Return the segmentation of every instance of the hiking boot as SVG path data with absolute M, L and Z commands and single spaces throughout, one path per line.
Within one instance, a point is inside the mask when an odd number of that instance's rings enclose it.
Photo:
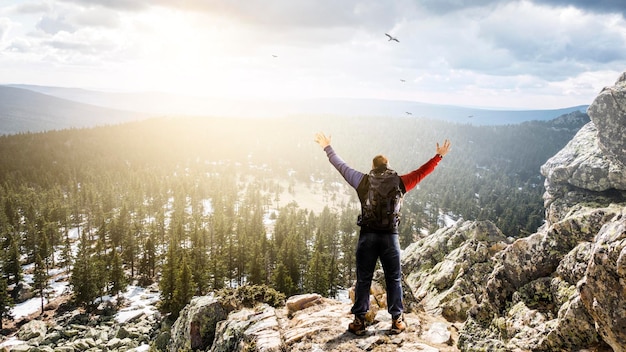
M 406 329 L 406 323 L 404 322 L 404 318 L 403 314 L 402 314 L 397 317 L 392 319 L 392 326 L 390 332 L 390 333 L 394 334 L 398 334 L 402 332 Z
M 355 315 L 353 322 L 350 323 L 347 330 L 359 336 L 364 335 L 366 331 L 365 318 L 364 316 L 357 316 Z

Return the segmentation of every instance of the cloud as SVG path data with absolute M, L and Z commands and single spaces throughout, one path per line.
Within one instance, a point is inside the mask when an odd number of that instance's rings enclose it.
M 622 0 L 419 0 L 414 2 L 415 6 L 424 11 L 431 14 L 442 15 L 460 11 L 465 11 L 469 9 L 503 6 L 510 4 L 517 5 L 521 3 L 528 3 L 562 9 L 563 8 L 573 7 L 581 10 L 587 12 L 606 14 L 609 13 L 620 13 L 626 16 L 626 8 Z
M 538 75 L 550 80 L 560 79 L 583 72 L 594 66 L 597 68 L 626 60 L 626 34 L 623 30 L 626 24 L 623 19 L 614 16 L 585 13 L 574 9 L 551 9 L 526 3 L 518 3 L 501 7 L 484 18 L 480 23 L 478 34 L 481 39 L 492 46 L 494 52 L 499 50 L 509 56 L 511 60 L 510 69 Z
M 53 40 L 49 40 L 44 42 L 45 44 L 50 46 L 50 47 L 64 51 L 72 51 L 87 52 L 91 51 L 92 47 L 91 45 L 83 43 L 67 41 L 57 39 Z
M 10 43 L 6 49 L 7 51 L 12 52 L 23 53 L 27 53 L 32 51 L 32 47 L 31 43 L 27 40 L 22 38 L 17 38 Z
M 73 32 L 77 29 L 73 25 L 67 22 L 65 16 L 43 16 L 37 24 L 36 28 L 48 34 L 55 34 L 61 31 Z
M 70 3 L 74 3 L 84 7 L 96 7 L 127 11 L 140 11 L 156 6 L 166 7 L 186 11 L 200 12 L 215 15 L 225 16 L 250 23 L 257 23 L 266 25 L 315 27 L 330 26 L 352 26 L 364 21 L 371 22 L 378 22 L 388 20 L 396 15 L 399 8 L 393 4 L 389 5 L 375 0 L 347 0 L 338 2 L 331 0 L 301 1 L 277 0 L 262 1 L 258 0 L 233 0 L 229 1 L 213 0 L 194 0 L 182 1 L 160 0 L 61 0 Z
M 502 0 L 473 0 L 469 1 L 449 0 L 420 0 L 415 2 L 420 10 L 431 14 L 443 15 L 454 12 L 460 11 L 464 11 L 469 9 L 482 8 L 495 4 L 502 3 Z
M 10 29 L 11 27 L 11 20 L 7 18 L 0 18 L 0 43 L 3 41 L 6 34 Z
M 506 76 L 532 75 L 548 81 L 561 80 L 590 70 L 608 69 L 626 61 L 626 22 L 620 15 L 588 13 L 574 8 L 555 8 L 522 1 L 504 3 L 498 6 L 478 8 L 473 7 L 440 16 L 431 16 L 421 13 L 416 9 L 412 18 L 396 26 L 396 34 L 402 39 L 396 50 L 393 65 L 416 71 L 433 70 L 437 72 L 447 72 L 451 70 L 465 70 L 487 75 Z
M 619 0 L 533 0 L 534 2 L 551 6 L 573 6 L 579 9 L 596 13 L 620 13 L 624 16 L 626 16 L 626 7 L 623 1 Z
M 73 16 L 72 20 L 75 25 L 83 27 L 92 27 L 115 28 L 119 27 L 121 23 L 120 18 L 120 13 L 106 9 L 88 9 L 75 14 Z
M 51 10 L 51 4 L 47 2 L 29 2 L 25 3 L 21 3 L 15 6 L 12 11 L 18 14 L 34 14 L 45 13 Z
M 62 2 L 71 3 L 79 5 L 85 8 L 93 7 L 106 8 L 123 11 L 139 11 L 148 9 L 151 5 L 152 2 L 148 0 L 59 0 Z

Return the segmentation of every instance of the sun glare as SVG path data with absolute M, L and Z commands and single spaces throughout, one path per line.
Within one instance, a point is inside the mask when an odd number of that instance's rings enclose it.
M 226 68 L 232 51 L 237 49 L 237 45 L 245 45 L 245 42 L 236 37 L 236 33 L 225 28 L 225 24 L 218 19 L 191 13 L 169 10 L 155 10 L 148 14 L 144 14 L 135 19 L 134 26 L 141 29 L 138 36 L 135 40 L 139 46 L 138 74 L 143 76 L 142 80 L 147 85 L 146 89 L 167 91 L 178 93 L 201 95 L 213 95 L 219 92 L 228 77 Z M 236 41 L 236 45 L 229 42 Z

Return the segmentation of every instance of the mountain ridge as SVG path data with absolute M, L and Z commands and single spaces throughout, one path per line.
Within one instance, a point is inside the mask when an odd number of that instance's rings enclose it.
M 0 134 L 12 134 L 30 132 L 39 132 L 71 128 L 93 127 L 99 125 L 116 124 L 146 118 L 146 114 L 101 107 L 67 100 L 37 92 L 20 88 L 0 86 Z
M 492 125 L 515 124 L 535 120 L 550 120 L 575 111 L 586 111 L 587 105 L 582 105 L 557 109 L 530 109 L 526 110 L 506 109 L 495 109 L 433 104 L 413 101 L 346 98 L 320 98 L 285 100 L 255 99 L 228 99 L 187 96 L 155 92 L 122 93 L 97 91 L 78 88 L 70 88 L 16 84 L 4 86 L 38 93 L 72 102 L 105 108 L 151 115 L 180 115 L 265 118 L 272 117 L 299 116 L 309 114 L 346 116 L 369 116 L 394 117 L 403 116 L 417 118 L 430 118 L 459 123 L 478 125 Z

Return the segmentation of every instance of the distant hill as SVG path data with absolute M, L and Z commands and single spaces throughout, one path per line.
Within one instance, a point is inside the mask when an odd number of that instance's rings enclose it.
M 149 116 L 142 113 L 124 111 L 96 106 L 63 99 L 30 90 L 6 86 L 0 86 L 0 134 L 13 134 L 27 132 L 38 132 L 71 128 L 91 127 L 95 126 L 116 124 L 146 118 Z
M 303 99 L 286 101 L 254 100 L 236 100 L 208 98 L 149 92 L 143 93 L 116 93 L 70 88 L 23 85 L 10 85 L 13 87 L 25 89 L 72 101 L 109 108 L 153 114 L 166 115 L 214 116 L 225 117 L 275 117 L 307 115 L 366 116 L 428 118 L 475 125 L 494 125 L 515 124 L 533 120 L 546 121 L 574 111 L 586 111 L 587 105 L 545 110 L 501 110 L 430 104 L 410 101 L 334 98 Z

